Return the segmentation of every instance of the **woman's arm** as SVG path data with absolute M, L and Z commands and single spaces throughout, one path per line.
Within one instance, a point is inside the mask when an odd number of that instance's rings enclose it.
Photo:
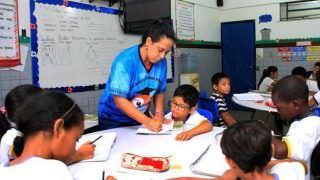
M 119 108 L 126 114 L 133 119 L 139 122 L 145 126 L 148 129 L 152 131 L 156 131 L 156 132 L 160 131 L 162 127 L 162 123 L 159 121 L 155 119 L 152 119 L 148 117 L 144 114 L 139 111 L 132 103 L 125 98 L 120 96 L 114 96 L 114 101 L 116 106 Z

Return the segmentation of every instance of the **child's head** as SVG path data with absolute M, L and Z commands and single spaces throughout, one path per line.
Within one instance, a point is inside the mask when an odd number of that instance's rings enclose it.
M 23 103 L 25 103 L 26 99 L 33 95 L 34 94 L 41 91 L 41 88 L 29 84 L 25 84 L 23 85 L 19 85 L 14 88 L 6 95 L 5 100 L 4 107 L 2 107 L 0 115 L 0 140 L 4 134 L 11 126 L 9 122 L 9 121 L 14 122 L 14 116 L 16 112 L 17 109 L 22 106 Z
M 41 91 L 42 89 L 38 87 L 34 86 L 30 84 L 23 84 L 25 85 L 21 85 L 17 86 L 10 91 L 7 95 L 5 99 L 5 107 L 7 114 L 8 118 L 12 121 L 15 119 L 13 118 L 18 108 L 21 107 L 24 102 L 31 96 Z
M 43 92 L 35 95 L 28 99 L 26 103 L 16 111 L 16 122 L 17 128 L 22 134 L 22 136 L 17 136 L 14 141 L 14 152 L 19 156 L 23 151 L 25 144 L 32 143 L 34 139 L 40 137 L 47 143 L 47 147 L 41 147 L 45 149 L 49 149 L 51 155 L 50 159 L 57 159 L 66 162 L 71 157 L 75 150 L 75 144 L 77 139 L 81 136 L 84 126 L 84 117 L 83 113 L 77 104 L 74 103 L 72 99 L 62 93 L 50 92 Z
M 316 62 L 313 67 L 312 70 L 312 71 L 314 75 L 318 73 L 320 70 L 320 62 Z
M 300 116 L 302 112 L 301 111 L 307 107 L 308 107 L 308 88 L 304 80 L 301 79 L 295 76 L 287 76 L 283 78 L 274 86 L 274 87 L 272 91 L 272 100 L 276 107 L 281 117 L 281 119 L 286 120 L 292 120 Z
M 271 131 L 259 121 L 241 121 L 227 128 L 223 133 L 220 145 L 223 153 L 226 157 L 226 159 L 231 168 L 236 171 L 239 175 L 243 175 L 244 173 L 259 172 L 263 171 L 265 167 L 271 159 L 272 154 L 271 135 Z
M 194 111 L 198 101 L 199 96 L 199 92 L 198 91 L 194 86 L 186 84 L 177 87 L 174 93 L 173 97 L 171 101 L 171 111 L 174 118 L 184 118 L 188 116 L 188 114 L 192 113 Z
M 226 95 L 230 93 L 230 79 L 226 74 L 222 73 L 217 73 L 213 75 L 211 79 L 211 84 L 214 92 L 219 93 L 221 95 Z
M 291 75 L 297 76 L 299 78 L 303 80 L 306 80 L 307 78 L 307 72 L 305 68 L 298 66 L 300 67 L 295 67 L 292 71 Z

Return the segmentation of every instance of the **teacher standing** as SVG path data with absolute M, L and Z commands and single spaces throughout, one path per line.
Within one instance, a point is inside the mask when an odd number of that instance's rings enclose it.
M 174 33 L 170 25 L 160 20 L 158 20 L 150 25 L 147 29 L 142 38 L 142 43 L 126 49 L 117 56 L 114 60 L 111 67 L 109 78 L 106 84 L 106 88 L 100 100 L 98 116 L 99 116 L 99 125 L 100 129 L 105 129 L 142 124 L 151 131 L 160 131 L 162 126 L 163 114 L 163 108 L 164 94 L 166 89 L 167 63 L 165 56 L 171 49 L 175 41 Z M 149 107 L 153 99 L 155 110 L 154 115 L 148 115 Z

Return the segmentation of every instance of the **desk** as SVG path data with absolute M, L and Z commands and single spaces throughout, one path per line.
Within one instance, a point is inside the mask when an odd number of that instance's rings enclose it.
M 138 135 L 135 133 L 138 127 L 139 126 L 132 126 L 130 127 L 126 127 L 97 132 L 95 133 L 108 132 L 115 132 L 117 136 L 116 141 L 111 151 L 107 161 L 103 162 L 82 162 L 69 166 L 69 169 L 75 180 L 101 180 L 103 168 L 106 172 L 106 175 L 112 175 L 119 179 L 163 179 L 183 176 L 200 177 L 200 175 L 196 175 L 191 172 L 188 166 L 197 159 L 202 152 L 206 149 L 209 144 L 219 144 L 215 138 L 215 134 L 222 132 L 223 128 L 216 127 L 210 132 L 193 137 L 191 140 L 182 142 L 174 139 L 175 136 L 182 131 L 182 129 L 173 131 L 172 135 Z M 164 156 L 173 155 L 170 159 L 171 165 L 179 164 L 182 167 L 178 169 L 171 169 L 165 172 L 159 173 L 140 171 L 121 168 L 120 165 L 121 154 L 126 152 L 135 153 L 139 155 L 149 156 Z M 221 153 L 221 159 L 224 163 L 224 157 Z
M 266 101 L 267 100 L 261 101 L 263 102 L 251 101 L 240 101 L 238 100 L 234 97 L 232 97 L 232 101 L 237 104 L 241 106 L 257 110 L 272 112 L 277 112 L 277 109 L 275 108 L 271 108 L 273 107 L 267 106 L 265 105 Z

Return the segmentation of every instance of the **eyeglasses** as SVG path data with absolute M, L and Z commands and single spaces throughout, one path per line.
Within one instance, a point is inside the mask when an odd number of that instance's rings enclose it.
M 177 110 L 180 111 L 186 110 L 190 108 L 190 106 L 186 106 L 181 104 L 176 103 L 175 101 L 171 100 L 170 103 L 171 106 Z

